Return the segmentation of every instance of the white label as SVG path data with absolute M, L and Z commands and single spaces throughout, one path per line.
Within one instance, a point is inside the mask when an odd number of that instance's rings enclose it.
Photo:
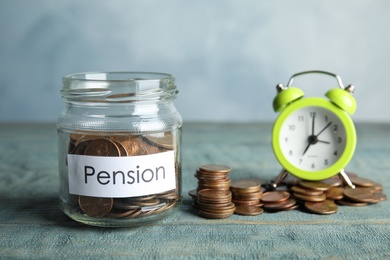
M 166 152 L 148 155 L 124 157 L 104 157 L 67 154 L 68 163 L 69 193 L 72 194 L 96 197 L 104 197 L 115 198 L 134 197 L 148 195 L 168 191 L 176 188 L 174 151 Z

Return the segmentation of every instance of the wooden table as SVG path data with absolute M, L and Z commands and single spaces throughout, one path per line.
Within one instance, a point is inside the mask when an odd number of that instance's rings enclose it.
M 146 226 L 127 229 L 113 229 L 90 227 L 72 221 L 59 210 L 58 199 L 57 132 L 54 124 L 10 125 L 0 125 L 0 258 L 62 258 L 73 259 L 102 257 L 107 258 L 183 258 L 187 259 L 224 258 L 261 258 L 316 259 L 321 258 L 344 259 L 381 259 L 390 257 L 390 202 L 386 201 L 365 207 L 339 207 L 337 214 L 327 215 L 310 214 L 299 210 L 250 216 L 234 215 L 228 219 L 214 220 L 200 218 L 192 207 L 188 191 L 197 187 L 197 181 L 193 175 L 196 168 L 203 164 L 224 164 L 233 168 L 230 177 L 234 180 L 242 178 L 253 177 L 269 180 L 276 176 L 281 168 L 274 157 L 270 143 L 272 124 L 210 124 L 188 123 L 183 127 L 182 159 L 184 201 L 180 210 L 162 221 Z M 357 124 L 358 143 L 356 153 L 347 169 L 382 184 L 386 194 L 390 189 L 390 124 Z

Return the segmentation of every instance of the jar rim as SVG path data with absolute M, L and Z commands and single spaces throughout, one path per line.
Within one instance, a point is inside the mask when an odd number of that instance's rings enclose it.
M 158 99 L 174 98 L 178 92 L 173 75 L 167 73 L 153 72 L 131 72 L 121 71 L 117 72 L 89 72 L 75 73 L 66 75 L 62 77 L 63 86 L 61 91 L 62 97 L 68 100 L 78 101 L 109 102 L 122 102 Z
M 63 76 L 63 80 L 72 80 L 89 81 L 93 81 L 102 82 L 100 81 L 109 82 L 120 82 L 135 81 L 158 80 L 162 80 L 167 79 L 173 80 L 174 76 L 168 73 L 154 72 L 146 72 L 138 71 L 140 72 L 124 71 L 106 71 L 108 72 L 100 71 L 93 72 L 86 72 L 74 73 L 68 74 Z

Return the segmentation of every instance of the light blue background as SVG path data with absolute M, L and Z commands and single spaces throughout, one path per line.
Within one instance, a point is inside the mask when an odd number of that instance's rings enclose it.
M 155 71 L 173 73 L 176 77 L 180 92 L 176 103 L 185 121 L 270 121 L 276 118 L 271 105 L 276 92 L 275 85 L 280 82 L 285 84 L 292 74 L 305 70 L 320 69 L 340 74 L 345 85 L 352 84 L 356 86 L 357 111 L 353 118 L 357 121 L 390 121 L 388 110 L 390 91 L 388 80 L 390 53 L 390 0 L 343 0 L 311 1 L 307 0 L 287 1 L 279 0 L 265 1 L 253 0 L 219 1 L 202 0 L 130 1 L 122 0 L 98 1 L 0 0 L 0 121 L 55 121 L 64 105 L 59 93 L 61 86 L 61 76 L 69 73 L 89 71 Z M 308 96 L 322 96 L 329 88 L 337 87 L 335 79 L 324 76 L 308 76 L 294 80 L 296 85 L 302 88 Z

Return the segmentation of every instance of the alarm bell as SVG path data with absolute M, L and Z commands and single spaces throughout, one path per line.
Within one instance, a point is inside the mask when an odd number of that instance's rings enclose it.
M 342 109 L 352 115 L 355 113 L 356 109 L 356 101 L 352 94 L 354 90 L 354 85 L 350 85 L 345 88 L 346 89 L 337 88 L 329 90 L 325 95 L 327 97 L 334 103 Z
M 312 71 L 306 71 L 294 74 L 290 79 L 287 86 L 283 86 L 280 82 L 276 87 L 278 93 L 273 102 L 273 108 L 275 112 L 279 112 L 285 108 L 288 104 L 301 98 L 304 96 L 304 92 L 300 89 L 295 87 L 290 87 L 295 77 L 305 74 L 314 73 L 324 74 L 329 75 L 335 77 L 338 83 L 339 88 L 335 88 L 328 91 L 325 95 L 327 97 L 336 105 L 345 111 L 352 115 L 356 112 L 356 102 L 353 96 L 354 86 L 350 85 L 344 88 L 341 78 L 337 75 L 329 72 L 323 71 L 314 70 Z
M 294 87 L 284 87 L 281 83 L 276 86 L 278 92 L 277 96 L 274 99 L 273 104 L 273 108 L 275 112 L 279 112 L 280 111 L 288 104 L 303 97 L 304 95 L 303 91 L 301 89 Z

